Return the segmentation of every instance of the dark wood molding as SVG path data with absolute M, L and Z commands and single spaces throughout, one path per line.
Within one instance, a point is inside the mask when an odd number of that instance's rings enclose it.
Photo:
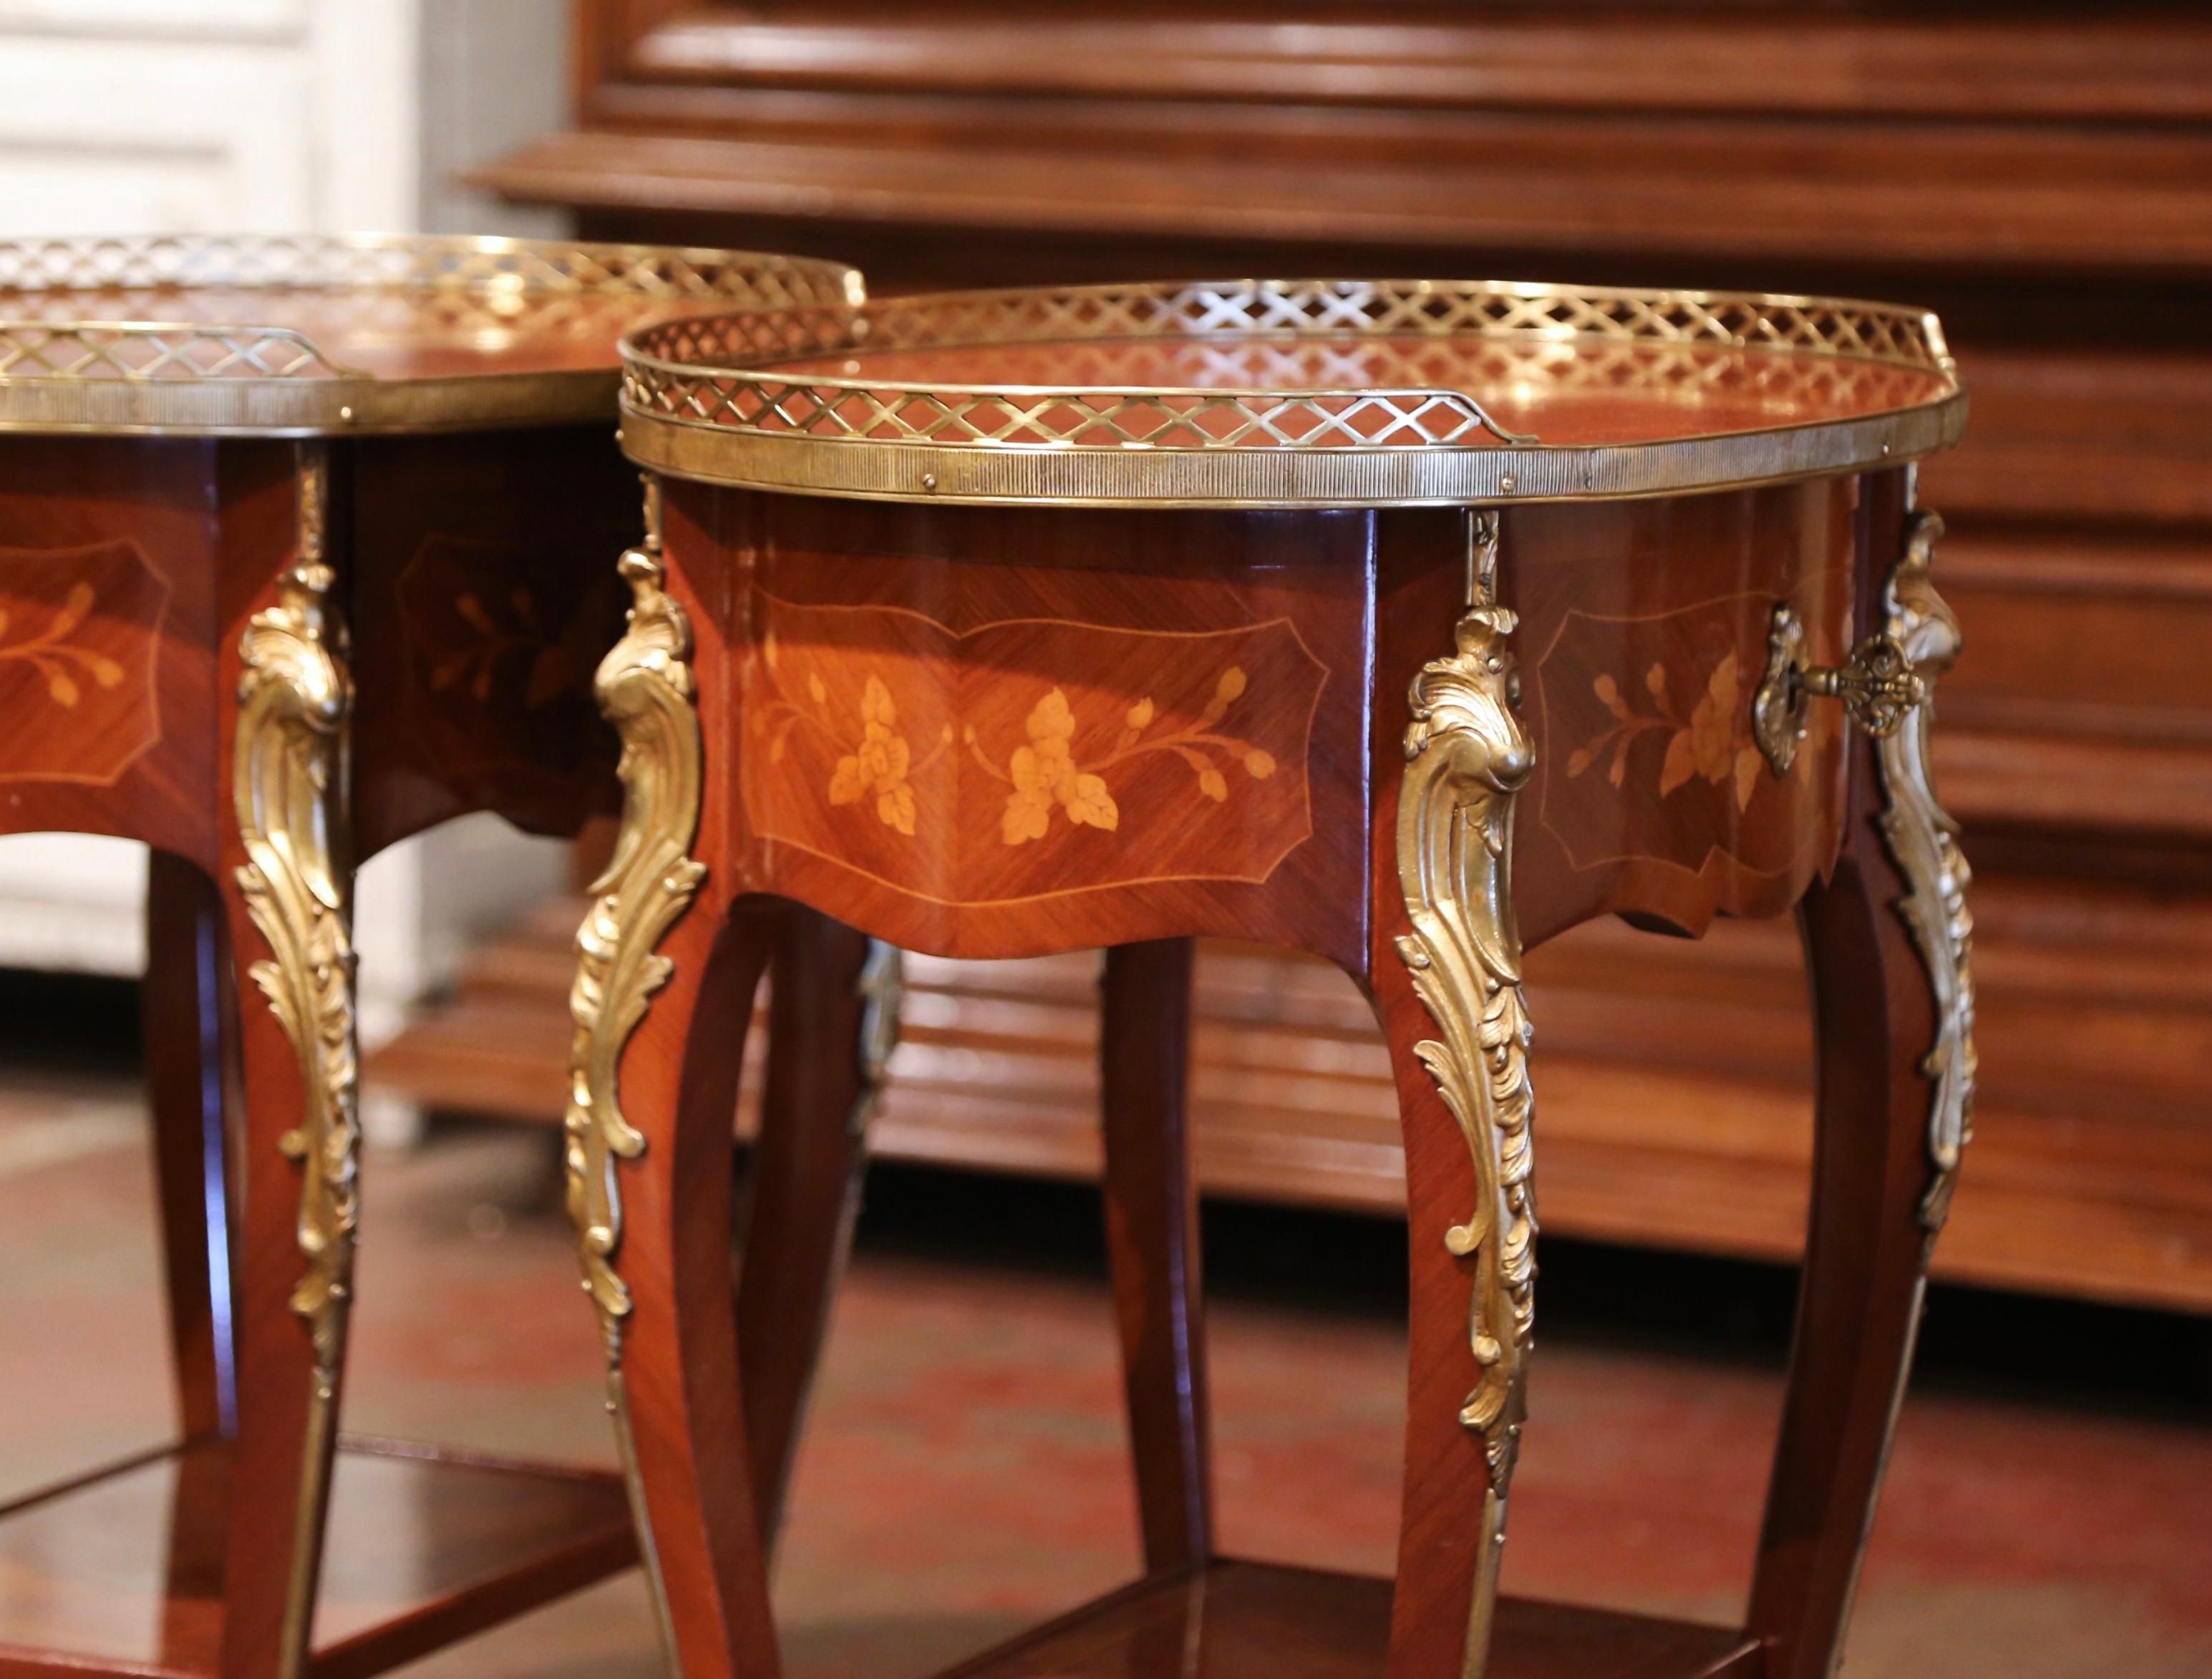
M 640 31 L 620 55 L 617 85 L 686 82 L 737 87 L 1076 99 L 1133 98 L 1414 107 L 1826 114 L 2170 122 L 2212 118 L 2212 30 L 2181 14 L 2148 22 L 2061 15 L 1999 28 L 1970 16 L 1867 15 L 1737 7 L 1620 10 L 1593 19 L 1588 9 L 1557 8 L 1539 21 L 1493 17 L 1422 3 L 1311 9 L 1301 18 L 1278 8 L 1073 5 L 1030 13 L 974 3 L 921 7 L 878 3 L 818 13 L 805 6 L 684 7 Z
M 1883 123 L 1542 113 L 1182 107 L 1146 100 L 1069 114 L 1061 105 L 981 112 L 932 100 L 864 111 L 850 95 L 695 96 L 671 88 L 619 118 L 626 130 L 672 117 L 682 132 L 593 130 L 550 136 L 476 173 L 475 181 L 520 201 L 835 221 L 1270 242 L 1320 239 L 1358 246 L 1452 244 L 1578 252 L 1638 250 L 1652 263 L 1700 255 L 1860 266 L 1870 261 L 2027 270 L 2052 265 L 2089 275 L 2212 272 L 2212 140 L 2193 130 L 1959 125 L 1925 118 Z M 738 109 L 752 118 L 738 134 L 722 136 Z

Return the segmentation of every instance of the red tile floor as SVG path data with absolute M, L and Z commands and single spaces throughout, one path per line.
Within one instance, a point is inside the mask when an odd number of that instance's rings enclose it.
M 1105 1297 L 1079 1230 L 1084 1199 L 907 1173 L 884 1181 L 837 1315 L 778 1569 L 777 1596 L 795 1675 L 915 1676 L 1129 1575 L 1135 1553 Z M 1934 1370 L 1907 1405 L 1846 1667 L 1851 1679 L 1999 1675 L 2008 1679 L 2199 1679 L 2212 1672 L 2212 1431 L 2203 1324 L 1939 1294 L 1929 1334 Z M 1715 1268 L 1597 1255 L 1562 1244 L 1547 1255 L 1548 1306 L 1507 1565 L 1510 1590 L 1724 1619 L 1739 1607 L 1777 1403 L 1772 1347 L 1787 1282 Z M 608 1459 L 596 1354 L 539 1136 L 461 1130 L 372 1161 L 348 1427 L 538 1456 Z M 1390 1565 L 1402 1342 L 1387 1284 L 1391 1233 L 1346 1221 L 1274 1221 L 1233 1209 L 1208 1224 L 1220 1286 L 1211 1316 L 1223 1538 L 1231 1551 L 1382 1572 Z M 0 1073 L 0 1495 L 40 1483 L 161 1438 L 167 1421 L 148 1172 L 130 1085 L 113 1076 Z M 451 1679 L 647 1679 L 659 1670 L 642 1590 L 633 1573 L 411 1669 Z M 1997 1354 L 1947 1359 L 1942 1349 L 1978 1323 Z

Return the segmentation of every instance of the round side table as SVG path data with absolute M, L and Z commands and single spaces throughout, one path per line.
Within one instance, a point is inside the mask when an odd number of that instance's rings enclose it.
M 858 275 L 831 264 L 726 252 L 440 239 L 258 238 L 22 241 L 0 245 L 0 831 L 120 834 L 151 846 L 148 1052 L 184 1444 L 0 1510 L 0 1670 L 10 1674 L 368 1675 L 625 1566 L 635 1547 L 617 1478 L 337 1438 L 358 1207 L 351 882 L 356 861 L 451 815 L 490 809 L 532 831 L 564 833 L 615 803 L 617 743 L 590 701 L 592 663 L 619 629 L 622 591 L 603 559 L 634 530 L 635 482 L 611 440 L 621 334 L 679 311 L 855 304 Z
M 1927 774 L 1928 694 L 1959 638 L 1929 579 L 1938 521 L 1912 506 L 1913 461 L 1956 441 L 1966 405 L 1935 319 L 1916 310 L 1820 300 L 1475 283 L 1317 282 L 1128 286 L 942 296 L 670 322 L 627 341 L 623 445 L 659 488 L 645 542 L 623 557 L 635 604 L 599 692 L 625 743 L 620 852 L 582 936 L 575 1203 L 675 1666 L 689 1679 L 773 1674 L 778 1663 L 744 1461 L 749 1403 L 724 1276 L 730 1104 L 748 999 L 772 943 L 763 906 L 792 900 L 902 947 L 971 958 L 1103 947 L 1105 1195 L 1148 1570 L 1143 1581 L 960 1671 L 999 1679 L 1195 1670 L 1342 1676 L 1825 1676 L 1839 1639 L 1972 1100 L 1966 870 Z M 1601 914 L 1692 936 L 1715 915 L 1801 918 L 1817 997 L 1818 1144 L 1799 1329 L 1747 1624 L 1719 1628 L 1498 1599 L 1497 1582 L 1535 1318 L 1531 1035 L 1519 979 L 1522 949 Z M 1191 937 L 1200 934 L 1273 941 L 1331 958 L 1369 991 L 1396 1065 L 1405 1140 L 1413 1307 L 1401 1534 L 1395 1583 L 1219 1560 L 1212 1547 L 1195 1215 L 1182 1106 Z

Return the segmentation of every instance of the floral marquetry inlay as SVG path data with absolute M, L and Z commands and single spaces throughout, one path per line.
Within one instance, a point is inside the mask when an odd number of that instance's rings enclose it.
M 1158 879 L 1261 880 L 1310 830 L 1304 765 L 1313 714 L 1327 673 L 1285 620 L 1200 633 L 1134 631 L 1059 620 L 1005 621 L 959 634 L 922 615 L 894 609 L 804 606 L 757 595 L 757 652 L 744 694 L 750 738 L 742 784 L 755 828 L 939 901 L 986 903 L 1051 893 L 1074 881 L 1103 886 Z
M 1269 753 L 1214 730 L 1226 712 L 1246 691 L 1248 680 L 1242 668 L 1231 664 L 1217 678 L 1212 696 L 1193 724 L 1175 730 L 1154 729 L 1160 713 L 1149 694 L 1130 707 L 1110 753 L 1088 764 L 1077 760 L 1073 743 L 1078 723 L 1065 694 L 1056 687 L 1040 700 L 1024 721 L 1029 743 L 1014 749 L 1003 773 L 982 750 L 971 724 L 965 736 L 986 772 L 1010 784 L 1001 825 L 1005 842 L 1012 846 L 1041 839 L 1048 833 L 1054 809 L 1063 809 L 1069 822 L 1114 831 L 1120 826 L 1120 812 L 1106 773 L 1146 753 L 1171 753 L 1193 773 L 1194 796 L 1223 803 L 1230 797 L 1230 782 L 1219 763 L 1238 766 L 1251 779 L 1264 780 L 1274 773 L 1275 761 Z
M 764 661 L 770 686 L 754 723 L 768 730 L 770 764 L 783 764 L 791 749 L 793 730 L 804 727 L 838 755 L 828 778 L 826 796 L 832 805 L 869 809 L 882 824 L 910 839 L 916 834 L 917 805 L 911 774 L 936 763 L 952 738 L 948 724 L 920 767 L 907 736 L 900 731 L 898 707 L 880 675 L 866 676 L 854 713 L 843 719 L 830 713 L 829 687 L 819 671 L 809 672 L 803 702 L 774 687 L 782 662 L 773 633 L 763 643 Z
M 391 585 L 403 680 L 397 689 L 406 734 L 441 773 L 456 780 L 471 777 L 496 800 L 555 806 L 573 797 L 571 778 L 583 767 L 598 776 L 599 759 L 610 749 L 591 688 L 599 656 L 621 634 L 625 591 L 611 567 L 550 564 L 540 548 L 432 534 L 414 552 Z M 364 684 L 378 682 L 380 672 L 364 669 Z
M 1815 717 L 1809 767 L 1788 783 L 1772 777 L 1754 736 L 1753 697 L 1765 664 L 1764 619 L 1771 597 L 1735 594 L 1647 616 L 1599 615 L 1573 606 L 1560 615 L 1524 676 L 1530 712 L 1557 752 L 1540 768 L 1532 788 L 1538 825 L 1578 869 L 1629 862 L 1737 882 L 1727 893 L 1764 890 L 1756 882 L 1788 879 L 1833 833 L 1830 789 L 1840 762 L 1832 718 Z M 1841 610 L 1822 609 L 1822 621 L 1840 623 Z
M 1731 790 L 1738 810 L 1747 808 L 1765 762 L 1752 736 L 1746 700 L 1748 688 L 1738 659 L 1732 651 L 1721 656 L 1698 686 L 1695 700 L 1686 708 L 1675 697 L 1674 680 L 1665 662 L 1653 662 L 1644 673 L 1643 700 L 1628 699 L 1610 671 L 1592 677 L 1592 692 L 1611 716 L 1610 725 L 1571 754 L 1565 772 L 1570 779 L 1581 776 L 1609 755 L 1606 779 L 1615 789 L 1624 786 L 1631 748 L 1650 731 L 1665 731 L 1666 746 L 1655 787 L 1662 799 L 1697 779 Z
M 1120 826 L 1119 809 L 1103 777 L 1080 767 L 1071 749 L 1076 719 L 1063 691 L 1055 687 L 1032 708 L 1024 722 L 1029 743 L 1014 749 L 1003 775 L 1011 786 L 1001 822 L 1002 840 L 1010 846 L 1040 840 L 1047 834 L 1054 807 L 1064 809 L 1069 823 L 1113 831 Z M 964 730 L 965 739 L 987 772 L 996 777 L 1001 773 L 979 746 L 973 724 Z M 1130 715 L 1151 709 L 1148 701 L 1140 701 Z
M 112 541 L 64 549 L 0 549 L 0 712 L 15 723 L 0 739 L 0 780 L 44 780 L 110 785 L 160 739 L 155 650 L 171 589 L 133 542 Z

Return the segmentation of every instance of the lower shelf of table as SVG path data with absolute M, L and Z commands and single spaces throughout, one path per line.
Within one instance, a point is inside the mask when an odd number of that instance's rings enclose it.
M 940 1679 L 1381 1679 L 1387 1664 L 1392 1586 L 1385 1580 L 1245 1561 L 1220 1561 L 1193 1576 L 1147 1579 L 940 1675 Z M 1759 1649 L 1738 1630 L 1509 1598 L 1499 1604 L 1488 1679 L 1754 1679 L 1763 1670 Z
M 447 1454 L 390 1442 L 348 1440 L 337 1457 L 315 1638 L 315 1679 L 352 1679 L 382 1671 L 611 1574 L 636 1560 L 625 1494 L 617 1476 Z M 0 1509 L 0 1679 L 37 1675 L 179 1676 L 212 1674 L 221 1635 L 224 1493 L 230 1452 L 222 1442 L 199 1442 L 131 1461 Z

